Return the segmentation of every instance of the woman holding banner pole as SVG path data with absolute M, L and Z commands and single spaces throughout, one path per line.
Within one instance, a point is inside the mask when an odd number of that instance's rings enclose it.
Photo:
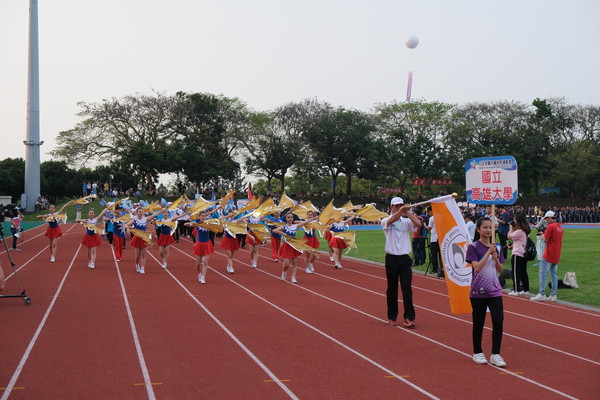
M 489 308 L 492 320 L 492 352 L 489 363 L 498 367 L 506 367 L 506 363 L 500 355 L 500 351 L 503 332 L 503 313 L 502 288 L 498 279 L 498 273 L 502 272 L 503 268 L 504 257 L 493 239 L 494 231 L 493 223 L 489 218 L 483 217 L 477 221 L 476 228 L 480 239 L 469 245 L 466 256 L 466 261 L 472 265 L 473 275 L 471 282 L 470 298 L 472 309 L 473 326 L 472 330 L 473 352 L 473 362 L 486 365 L 487 361 L 482 349 L 482 338 L 487 309 Z

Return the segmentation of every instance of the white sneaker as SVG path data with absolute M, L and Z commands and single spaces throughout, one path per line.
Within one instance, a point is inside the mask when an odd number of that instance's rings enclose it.
M 341 269 L 343 268 L 341 264 L 337 263 L 335 265 L 336 270 L 337 269 Z
M 475 363 L 480 364 L 487 364 L 487 359 L 486 359 L 484 354 L 482 353 L 478 353 L 473 355 L 472 359 Z
M 520 290 L 519 295 L 524 296 L 530 296 L 530 293 L 527 291 L 521 291 Z
M 314 267 L 312 263 L 311 262 L 308 266 L 311 272 L 314 272 Z
M 295 277 L 292 277 L 291 279 L 291 283 L 295 284 L 299 283 L 298 282 Z
M 507 365 L 503 358 L 498 354 L 492 354 L 490 357 L 490 364 L 491 364 L 498 367 L 506 367 Z
M 141 274 L 145 274 L 145 270 L 143 266 L 140 266 L 140 271 L 139 271 Z
M 546 296 L 542 294 L 538 294 L 530 299 L 530 300 L 535 301 L 546 301 L 547 299 L 547 297 Z
M 51 256 L 50 261 L 51 263 L 55 262 L 55 257 L 53 256 Z
M 136 266 L 136 272 L 140 273 L 138 272 L 140 272 L 140 267 L 137 263 Z
M 518 296 L 519 294 L 518 292 L 512 291 L 507 294 L 510 296 Z
M 167 268 L 167 263 L 165 260 L 162 264 L 162 268 L 165 269 Z
M 251 261 L 251 268 L 255 268 L 253 269 L 257 268 L 257 264 L 254 260 L 252 263 Z
M 95 267 L 94 263 L 90 263 L 89 267 L 90 269 L 94 269 Z
M 330 261 L 333 262 L 334 261 L 334 257 L 332 256 L 330 256 Z
M 284 280 L 286 279 L 286 272 L 282 272 L 281 279 Z
M 553 295 L 549 297 L 548 300 L 552 302 L 557 302 L 557 296 L 555 295 Z
M 201 284 L 205 284 L 205 279 L 203 275 L 201 274 L 198 275 L 199 281 Z
M 312 274 L 313 273 L 309 267 L 306 267 L 305 272 L 309 274 Z

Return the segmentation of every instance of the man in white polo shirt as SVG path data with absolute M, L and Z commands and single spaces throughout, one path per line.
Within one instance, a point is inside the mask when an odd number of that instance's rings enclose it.
M 387 295 L 388 325 L 397 327 L 398 305 L 398 283 L 399 279 L 402 292 L 404 309 L 403 320 L 403 326 L 410 329 L 415 328 L 415 311 L 412 300 L 412 260 L 409 254 L 411 250 L 411 240 L 412 232 L 419 228 L 420 222 L 417 216 L 409 210 L 410 206 L 405 205 L 401 197 L 394 197 L 391 201 L 391 216 L 382 219 L 382 226 L 386 238 L 385 249 L 386 253 L 385 262 L 387 281 Z

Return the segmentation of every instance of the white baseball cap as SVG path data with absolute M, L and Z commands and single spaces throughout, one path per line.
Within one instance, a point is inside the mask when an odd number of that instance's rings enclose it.
M 552 211 L 547 211 L 545 215 L 544 214 L 544 218 L 549 218 L 547 217 L 555 218 L 555 213 Z
M 393 205 L 404 204 L 404 202 L 402 198 L 400 197 L 393 197 L 390 204 Z

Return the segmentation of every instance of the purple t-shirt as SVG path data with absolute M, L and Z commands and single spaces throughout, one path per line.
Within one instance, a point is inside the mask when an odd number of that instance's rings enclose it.
M 473 271 L 473 276 L 471 282 L 471 288 L 470 297 L 475 298 L 483 298 L 498 297 L 502 296 L 502 288 L 499 282 L 497 272 L 492 257 L 490 256 L 484 267 L 478 272 Z M 474 261 L 480 261 L 484 256 L 489 248 L 479 241 L 477 241 L 470 245 L 469 245 L 466 256 L 466 261 L 470 263 Z M 498 253 L 498 259 L 502 264 L 504 261 L 504 257 L 501 251 L 499 251 L 500 247 L 497 243 L 496 245 L 496 249 Z

